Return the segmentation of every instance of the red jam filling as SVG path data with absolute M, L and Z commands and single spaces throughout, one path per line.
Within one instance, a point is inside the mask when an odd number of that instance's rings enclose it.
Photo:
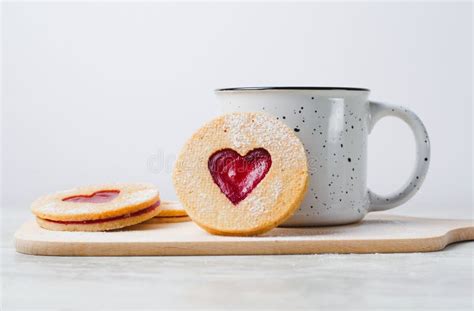
M 120 191 L 118 190 L 103 190 L 92 193 L 91 195 L 77 195 L 61 199 L 63 201 L 81 203 L 104 203 L 109 202 L 116 198 L 119 195 Z
M 133 213 L 123 215 L 109 218 L 92 220 L 76 221 L 59 221 L 55 220 L 43 219 L 45 220 L 56 223 L 68 225 L 69 224 L 93 224 L 102 223 L 115 220 L 124 219 L 141 215 L 150 212 L 154 210 L 160 205 L 160 201 L 157 201 L 156 203 L 144 209 L 137 211 Z
M 231 202 L 235 205 L 244 200 L 263 179 L 269 170 L 272 164 L 271 156 L 268 151 L 262 148 L 258 148 L 250 151 L 244 156 L 231 149 L 223 149 L 212 154 L 208 161 L 208 168 L 215 183 Z

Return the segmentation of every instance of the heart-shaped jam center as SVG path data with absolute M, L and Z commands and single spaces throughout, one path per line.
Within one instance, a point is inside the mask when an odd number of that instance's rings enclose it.
M 90 195 L 77 195 L 69 197 L 63 198 L 62 201 L 81 203 L 104 203 L 109 202 L 116 198 L 119 195 L 120 191 L 118 190 L 102 190 L 93 193 Z
M 258 148 L 250 151 L 244 156 L 231 149 L 225 149 L 218 151 L 211 155 L 208 162 L 208 167 L 211 175 L 214 181 L 220 189 L 233 204 L 236 205 L 247 197 L 253 190 L 263 179 L 269 170 L 272 164 L 271 156 L 268 151 L 262 148 Z

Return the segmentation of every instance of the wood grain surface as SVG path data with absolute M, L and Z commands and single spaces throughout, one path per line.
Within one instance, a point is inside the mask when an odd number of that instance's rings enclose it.
M 437 251 L 452 243 L 474 239 L 474 226 L 472 220 L 429 219 L 380 214 L 369 214 L 364 221 L 353 225 L 312 228 L 277 228 L 264 235 L 255 237 L 225 237 L 208 234 L 192 222 L 174 223 L 147 223 L 136 225 L 125 230 L 109 232 L 60 232 L 50 231 L 40 228 L 33 220 L 22 225 L 15 235 L 15 245 L 18 252 L 26 254 L 39 255 L 74 256 L 132 256 L 155 255 L 240 255 L 285 254 L 348 253 L 392 253 Z

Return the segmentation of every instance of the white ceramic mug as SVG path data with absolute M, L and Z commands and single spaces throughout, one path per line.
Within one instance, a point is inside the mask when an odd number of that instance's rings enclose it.
M 430 157 L 430 145 L 428 135 L 422 122 L 414 113 L 403 107 L 368 101 L 369 89 L 334 87 L 256 87 L 254 88 L 232 88 L 215 90 L 224 112 L 268 112 L 291 127 L 302 141 L 306 149 L 310 174 L 310 180 L 307 194 L 299 210 L 283 225 L 294 226 L 341 225 L 361 221 L 368 212 L 386 210 L 401 205 L 413 196 L 420 187 L 427 173 Z M 406 183 L 401 189 L 387 196 L 378 195 L 367 189 L 367 145 L 368 135 L 376 122 L 384 116 L 395 116 L 406 122 L 414 133 L 417 153 L 415 169 Z

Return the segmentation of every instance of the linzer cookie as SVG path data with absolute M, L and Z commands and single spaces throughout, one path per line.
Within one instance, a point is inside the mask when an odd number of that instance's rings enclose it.
M 303 145 L 290 128 L 270 115 L 259 113 L 231 113 L 217 118 L 206 124 L 193 135 L 183 148 L 175 164 L 173 175 L 173 179 L 177 194 L 186 211 L 193 221 L 210 233 L 224 235 L 256 235 L 270 230 L 290 217 L 300 204 L 306 191 L 308 176 L 307 162 Z
M 186 217 L 187 215 L 186 211 L 184 209 L 180 203 L 175 201 L 162 201 L 160 207 L 160 212 L 156 217 L 164 218 L 169 217 Z
M 175 223 L 191 221 L 191 219 L 187 215 L 186 211 L 185 211 L 180 203 L 175 201 L 162 201 L 160 205 L 160 211 L 158 215 L 146 222 L 149 224 L 154 223 Z
M 125 227 L 140 223 L 156 216 L 160 211 L 160 199 L 158 190 L 155 186 L 147 184 L 112 184 L 77 188 L 44 196 L 33 202 L 32 211 L 37 217 L 38 224 L 45 229 L 63 231 L 106 231 Z

